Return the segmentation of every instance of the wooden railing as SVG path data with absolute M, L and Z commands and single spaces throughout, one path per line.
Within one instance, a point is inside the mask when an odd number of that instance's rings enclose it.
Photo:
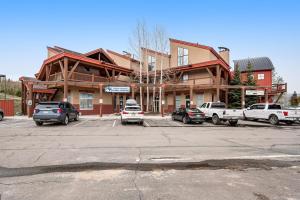
M 69 79 L 69 80 L 76 81 L 93 82 L 106 82 L 107 80 L 107 78 L 99 76 L 97 76 L 93 74 L 87 74 L 75 72 L 74 71 Z M 63 79 L 62 71 L 57 73 L 53 74 L 49 76 L 49 80 L 52 81 L 62 81 Z

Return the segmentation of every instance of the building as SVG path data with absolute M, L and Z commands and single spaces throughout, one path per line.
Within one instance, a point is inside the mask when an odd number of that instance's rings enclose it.
M 272 83 L 272 78 L 274 67 L 272 61 L 267 57 L 257 57 L 255 58 L 250 58 L 237 60 L 233 60 L 235 70 L 238 66 L 241 73 L 241 81 L 244 82 L 247 80 L 247 74 L 248 70 L 247 68 L 249 64 L 252 66 L 253 73 L 253 77 L 256 82 L 256 85 L 261 87 L 263 87 L 258 90 L 264 90 L 264 87 L 267 88 L 268 94 L 267 93 L 268 98 L 268 102 L 272 102 L 274 101 L 274 97 L 282 90 L 282 91 L 286 90 L 285 84 L 280 85 L 276 84 L 276 85 Z M 260 103 L 261 102 L 265 102 L 266 98 L 265 94 L 260 93 L 262 94 L 259 98 Z
M 172 112 L 175 108 L 182 107 L 199 106 L 206 101 L 222 101 L 227 103 L 230 77 L 229 55 L 230 53 L 229 49 L 222 47 L 219 52 L 215 51 L 212 47 L 207 46 L 175 39 L 170 39 L 170 52 L 160 52 L 145 48 L 141 49 L 142 55 L 140 60 L 134 59 L 130 53 L 126 52 L 122 54 L 109 50 L 105 50 L 101 48 L 85 53 L 80 53 L 56 46 L 52 47 L 47 47 L 48 55 L 34 78 L 21 77 L 22 85 L 22 109 L 24 114 L 32 115 L 35 104 L 41 101 L 69 101 L 83 114 L 107 114 L 119 112 L 128 98 L 135 98 L 145 111 L 154 112 Z

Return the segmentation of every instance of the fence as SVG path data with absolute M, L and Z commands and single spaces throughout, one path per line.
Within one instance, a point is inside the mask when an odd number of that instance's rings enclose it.
M 15 112 L 14 105 L 14 101 L 13 99 L 10 99 L 6 100 L 0 100 L 0 110 L 1 108 L 4 112 L 4 115 L 7 116 L 14 116 Z

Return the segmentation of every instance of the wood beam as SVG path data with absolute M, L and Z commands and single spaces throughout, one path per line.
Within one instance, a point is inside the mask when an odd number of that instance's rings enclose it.
M 64 67 L 62 62 L 60 61 L 62 60 L 59 60 L 59 64 L 62 74 L 62 75 L 65 80 L 64 73 Z
M 102 113 L 103 101 L 103 84 L 99 84 L 99 94 L 100 92 L 99 102 L 100 106 L 99 107 L 99 116 L 102 117 Z
M 65 101 L 67 101 L 68 93 L 68 58 L 65 57 L 64 60 L 64 70 L 63 72 L 64 76 L 63 74 L 64 78 L 64 97 L 63 101 L 67 102 Z
M 33 111 L 33 83 L 29 83 L 28 86 L 28 98 L 26 99 L 27 109 L 27 113 L 28 117 L 32 117 Z
M 110 79 L 111 77 L 106 67 L 105 69 L 104 67 L 107 77 Z
M 80 62 L 81 61 L 77 61 L 73 67 L 72 68 L 68 75 L 68 79 L 70 79 L 73 73 L 76 69 Z

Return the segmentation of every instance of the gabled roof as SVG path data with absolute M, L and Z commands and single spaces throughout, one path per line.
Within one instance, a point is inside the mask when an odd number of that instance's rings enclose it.
M 258 57 L 254 58 L 250 58 L 237 60 L 233 60 L 234 64 L 234 67 L 239 66 L 239 70 L 242 72 L 243 72 L 247 71 L 247 67 L 249 62 L 250 62 L 253 68 L 253 71 L 268 70 L 273 70 L 274 68 L 273 64 L 269 58 L 267 57 Z
M 88 52 L 84 54 L 85 56 L 90 57 L 92 55 L 97 54 L 99 53 L 104 55 L 112 64 L 116 64 L 114 60 L 106 53 L 104 49 L 100 48 L 99 48 L 97 49 L 96 49 L 92 51 Z
M 130 57 L 116 52 L 108 49 L 106 49 L 107 52 L 112 54 L 123 58 L 129 60 L 133 62 L 139 62 L 139 61 L 135 59 Z
M 193 43 L 180 40 L 176 39 L 169 38 L 170 42 L 172 42 L 182 44 L 187 46 L 191 46 L 199 48 L 208 50 L 220 60 L 221 60 L 221 63 L 222 61 L 224 65 L 228 68 L 230 67 L 229 65 L 213 48 L 209 46 L 203 45 L 197 43 Z

